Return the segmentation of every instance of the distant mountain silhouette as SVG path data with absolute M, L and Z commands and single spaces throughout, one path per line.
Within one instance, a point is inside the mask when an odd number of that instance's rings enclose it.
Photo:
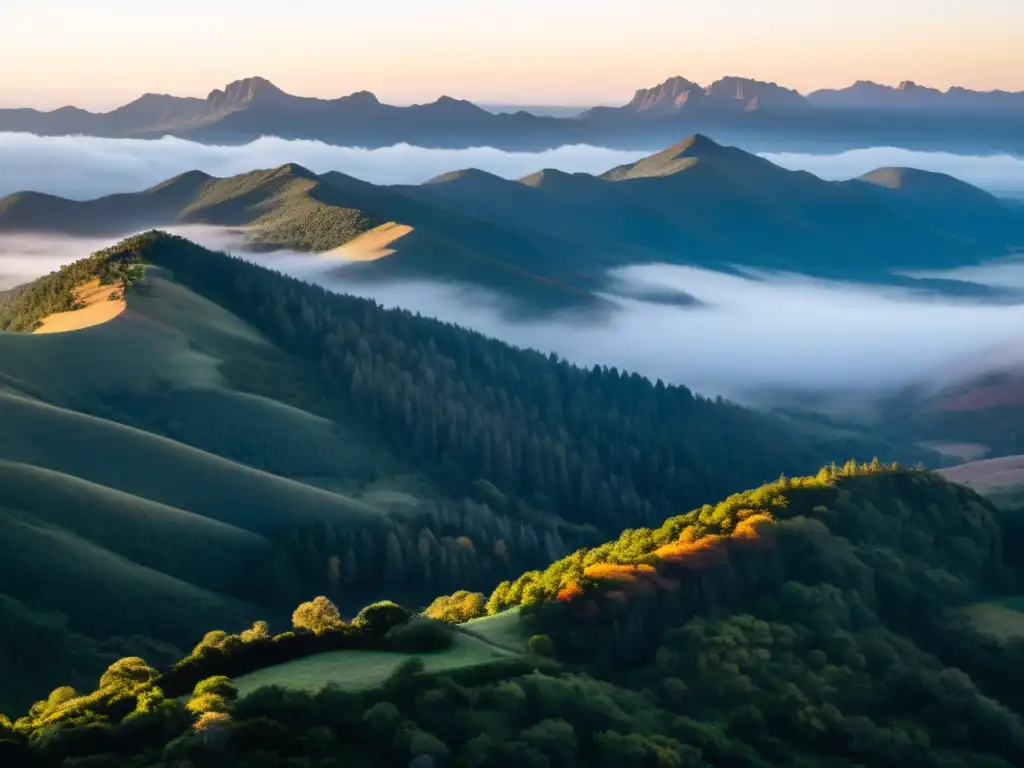
M 944 92 L 938 89 L 922 86 L 912 81 L 904 81 L 894 87 L 861 80 L 846 88 L 818 90 L 809 94 L 807 100 L 816 107 L 831 108 L 885 110 L 910 110 L 961 111 L 982 109 L 1016 111 L 1024 118 L 1024 92 L 990 91 L 986 92 L 954 87 Z
M 290 95 L 262 77 L 249 77 L 213 91 L 203 100 L 151 93 L 112 111 L 98 114 L 69 106 L 49 112 L 26 109 L 0 109 L 0 130 L 50 135 L 155 138 L 168 134 L 206 143 L 245 143 L 263 136 L 317 140 L 344 146 L 381 147 L 403 142 L 420 146 L 455 148 L 489 146 L 509 150 L 531 151 L 582 143 L 612 147 L 652 149 L 670 144 L 681 135 L 702 132 L 752 151 L 787 150 L 821 152 L 881 145 L 901 146 L 914 149 L 981 152 L 1024 152 L 1024 93 L 980 92 L 955 87 L 943 92 L 907 81 L 894 88 L 861 80 L 846 89 L 817 91 L 806 97 L 779 84 L 734 76 L 724 77 L 706 87 L 678 75 L 639 91 L 622 107 L 594 107 L 572 117 L 541 116 L 524 111 L 496 113 L 446 95 L 430 103 L 401 107 L 385 104 L 365 90 L 331 100 Z

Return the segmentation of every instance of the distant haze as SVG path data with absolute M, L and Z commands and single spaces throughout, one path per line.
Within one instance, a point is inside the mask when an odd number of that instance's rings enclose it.
M 606 322 L 572 315 L 512 321 L 502 310 L 503 299 L 476 288 L 433 282 L 355 283 L 345 278 L 345 265 L 316 255 L 279 253 L 248 257 L 270 267 L 335 290 L 372 297 L 386 306 L 398 306 L 469 327 L 515 344 L 557 353 L 581 365 L 604 364 L 687 385 L 699 391 L 745 399 L 761 388 L 798 387 L 838 392 L 880 392 L 916 381 L 943 384 L 970 373 L 963 361 L 1006 362 L 998 353 L 1018 343 L 1024 322 L 1024 304 L 987 305 L 914 294 L 906 290 L 820 281 L 798 276 L 777 274 L 755 279 L 687 267 L 644 265 L 619 270 L 615 276 L 628 284 L 668 286 L 693 295 L 705 306 L 686 308 L 613 297 L 619 308 Z M 14 274 L 26 280 L 97 249 L 98 242 L 62 238 L 0 235 L 0 282 Z M 983 283 L 1024 288 L 1020 265 L 1007 264 L 1005 271 L 995 264 L 960 276 Z M 234 250 L 239 240 L 225 231 L 206 227 L 184 227 L 177 232 L 215 249 Z
M 88 137 L 40 137 L 29 134 L 0 133 L 0 197 L 15 191 L 30 190 L 79 199 L 146 188 L 185 171 L 198 169 L 217 176 L 229 176 L 260 168 L 270 168 L 294 161 L 318 173 L 335 170 L 375 183 L 419 183 L 445 172 L 474 166 L 508 178 L 519 178 L 545 167 L 571 172 L 601 173 L 617 165 L 632 162 L 647 154 L 587 146 L 569 146 L 538 153 L 516 153 L 487 148 L 460 150 L 429 149 L 403 145 L 374 150 L 330 146 L 319 142 L 264 138 L 246 145 L 229 147 L 205 145 L 169 137 L 158 140 L 107 139 Z M 868 149 L 833 155 L 782 154 L 765 156 L 786 168 L 809 170 L 827 179 L 850 178 L 881 166 L 900 165 L 949 173 L 997 194 L 1024 196 L 1024 159 L 1005 156 L 974 157 L 891 149 Z

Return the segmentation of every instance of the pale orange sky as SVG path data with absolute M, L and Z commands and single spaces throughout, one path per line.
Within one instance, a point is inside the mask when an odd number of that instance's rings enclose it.
M 69 103 L 92 109 L 112 108 L 148 91 L 200 96 L 237 78 L 261 74 L 293 94 L 332 97 L 367 88 L 386 101 L 400 104 L 433 100 L 442 93 L 483 102 L 578 105 L 626 102 L 635 90 L 678 74 L 705 84 L 727 74 L 772 80 L 805 92 L 821 87 L 841 87 L 861 78 L 892 84 L 907 79 L 942 88 L 955 84 L 982 89 L 1024 90 L 1024 0 L 701 0 L 628 0 L 523 0 L 503 4 L 466 0 L 397 0 L 354 7 L 336 0 L 234 1 L 224 0 L 34 0 L 3 8 L 0 29 L 0 105 L 51 108 Z

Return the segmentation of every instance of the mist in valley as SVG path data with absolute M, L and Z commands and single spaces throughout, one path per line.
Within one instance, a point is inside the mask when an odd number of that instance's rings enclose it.
M 421 148 L 403 144 L 380 149 L 330 146 L 321 142 L 268 137 L 240 146 L 207 145 L 171 137 L 156 140 L 96 138 L 79 136 L 45 137 L 22 133 L 0 133 L 0 196 L 27 189 L 77 199 L 145 189 L 178 174 L 197 169 L 221 177 L 295 162 L 319 173 L 335 170 L 378 184 L 417 184 L 447 171 L 475 167 L 508 178 L 520 178 L 545 167 L 570 172 L 600 173 L 651 153 L 644 151 L 624 151 L 584 145 L 566 146 L 543 152 L 508 152 L 487 147 L 457 150 Z M 809 171 L 827 179 L 849 179 L 879 167 L 898 165 L 948 173 L 997 194 L 1024 197 L 1024 159 L 1007 156 L 976 157 L 883 148 L 848 151 L 837 155 L 765 154 L 766 158 L 786 168 Z
M 991 365 L 1013 362 L 1024 321 L 1024 303 L 987 304 L 965 299 L 951 299 L 909 289 L 828 282 L 798 275 L 760 273 L 743 276 L 695 268 L 654 264 L 633 266 L 613 272 L 611 284 L 622 288 L 606 296 L 615 309 L 599 318 L 568 312 L 544 316 L 513 313 L 509 299 L 471 286 L 423 281 L 372 283 L 351 279 L 345 263 L 328 257 L 282 251 L 261 254 L 243 253 L 239 235 L 220 228 L 189 226 L 171 230 L 211 248 L 237 253 L 247 259 L 335 291 L 372 298 L 387 307 L 399 307 L 477 330 L 517 345 L 554 353 L 582 366 L 607 365 L 688 386 L 704 394 L 725 396 L 743 402 L 764 403 L 766 392 L 795 389 L 837 394 L 882 395 L 912 383 L 933 387 L 954 383 Z M 4 235 L 0 237 L 0 274 L 29 279 L 99 248 L 106 242 L 48 236 Z M 1023 284 L 1024 265 L 1008 263 L 1003 273 L 993 264 L 970 275 L 984 284 Z M 686 307 L 634 298 L 651 285 L 691 295 L 698 303 Z
M 938 385 L 964 378 L 995 360 L 1015 362 L 1024 309 L 1021 303 L 988 304 L 897 288 L 835 283 L 784 274 L 729 275 L 701 269 L 660 265 L 636 265 L 611 275 L 623 290 L 608 298 L 616 309 L 601 319 L 570 314 L 527 318 L 511 314 L 506 299 L 477 288 L 433 282 L 367 283 L 350 279 L 342 262 L 305 254 L 278 252 L 245 257 L 308 281 L 463 325 L 515 344 L 556 353 L 580 365 L 604 364 L 687 385 L 703 393 L 756 402 L 764 392 L 778 388 L 811 388 L 827 392 L 886 392 L 913 382 Z M 194 167 L 222 176 L 295 161 L 317 172 L 337 170 L 378 183 L 417 183 L 444 171 L 473 166 L 514 178 L 546 166 L 571 171 L 600 172 L 643 154 L 576 146 L 540 153 L 510 153 L 492 149 L 436 150 L 402 146 L 373 150 L 332 147 L 321 143 L 268 138 L 240 147 L 207 146 L 172 138 L 152 141 L 0 134 L 0 193 L 26 188 L 79 198 L 143 188 Z M 847 178 L 882 165 L 905 165 L 951 173 L 999 194 L 1024 188 L 1024 160 L 1007 157 L 968 157 L 877 148 L 832 156 L 778 155 L 769 158 L 787 167 L 807 169 L 826 178 Z M 108 245 L 112 240 L 5 234 L 0 235 L 0 289 L 24 282 Z M 938 275 L 1024 291 L 1024 261 L 1003 261 Z M 239 235 L 209 227 L 185 227 L 176 231 L 209 247 L 239 252 Z M 699 304 L 688 307 L 642 300 L 642 291 L 653 285 L 691 295 Z

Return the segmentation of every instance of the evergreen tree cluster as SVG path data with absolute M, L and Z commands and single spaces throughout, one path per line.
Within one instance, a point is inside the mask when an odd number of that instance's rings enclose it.
M 437 470 L 464 488 L 482 478 L 506 497 L 526 500 L 532 508 L 550 511 L 571 522 L 590 524 L 609 533 L 631 524 L 649 523 L 784 472 L 796 473 L 827 460 L 809 440 L 782 421 L 720 400 L 706 399 L 681 386 L 670 386 L 611 368 L 582 369 L 550 355 L 518 349 L 456 326 L 427 319 L 402 310 L 386 310 L 372 301 L 343 295 L 281 275 L 225 254 L 216 254 L 177 237 L 155 232 L 135 237 L 117 246 L 123 251 L 171 270 L 176 280 L 225 307 L 263 332 L 281 349 L 318 367 L 329 408 L 379 429 L 399 453 Z M 309 407 L 325 408 L 320 400 Z

